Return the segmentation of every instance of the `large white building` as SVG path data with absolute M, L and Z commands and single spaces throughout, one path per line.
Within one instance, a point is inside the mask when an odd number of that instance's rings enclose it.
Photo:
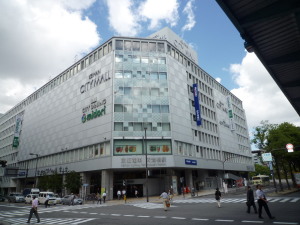
M 27 186 L 33 184 L 35 173 L 40 177 L 56 170 L 64 176 L 67 171 L 80 172 L 83 184 L 87 187 L 87 192 L 96 192 L 101 188 L 106 190 L 110 198 L 116 194 L 117 189 L 123 189 L 124 180 L 129 194 L 136 188 L 145 196 L 146 188 L 146 159 L 147 157 L 149 195 L 158 194 L 164 189 L 173 188 L 175 194 L 183 186 L 202 188 L 214 188 L 220 184 L 222 176 L 229 178 L 231 174 L 236 174 L 254 170 L 245 113 L 241 101 L 206 72 L 198 66 L 197 53 L 169 28 L 165 28 L 146 38 L 113 37 L 50 81 L 0 117 L 0 159 L 8 161 L 7 171 L 13 171 L 13 168 L 19 169 L 15 176 L 0 171 L 1 192 L 20 191 L 25 185 L 26 170 L 28 166 Z

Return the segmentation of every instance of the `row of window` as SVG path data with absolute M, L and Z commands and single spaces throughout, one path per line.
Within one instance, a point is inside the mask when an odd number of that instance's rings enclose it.
M 146 126 L 145 125 L 145 123 L 139 122 L 115 122 L 114 125 L 114 131 L 144 131 L 145 127 L 148 127 L 147 128 L 147 131 L 169 131 L 171 130 L 170 123 L 156 123 L 154 124 L 150 122 L 146 123 Z
M 47 156 L 42 156 L 38 158 L 38 168 L 43 167 L 58 165 L 62 164 L 75 162 L 90 159 L 96 158 L 109 155 L 111 150 L 110 147 L 110 142 L 104 142 L 106 143 L 97 144 L 77 149 L 59 153 Z M 26 168 L 26 165 L 28 161 L 28 168 L 31 169 L 35 168 L 36 164 L 36 160 L 34 159 L 32 160 L 26 161 L 22 162 L 19 164 L 21 168 Z
M 202 82 L 198 79 L 193 76 L 192 75 L 192 74 L 187 72 L 187 74 L 190 74 L 188 75 L 190 80 L 192 76 L 193 78 L 193 84 L 197 84 L 198 88 L 198 90 L 201 90 L 206 93 L 212 97 L 213 97 L 213 89 L 207 85 L 203 82 Z M 189 89 L 192 94 L 193 92 L 193 87 L 191 86 L 189 86 Z
M 194 136 L 197 137 L 198 135 L 199 139 L 197 139 L 201 142 L 217 146 L 220 146 L 219 137 L 212 135 L 196 130 L 194 130 Z
M 143 106 L 142 104 L 115 104 L 114 107 L 114 112 L 120 112 L 133 113 L 131 112 L 140 113 L 169 113 L 169 105 L 165 105 L 149 104 L 144 107 Z
M 142 97 L 143 96 L 162 97 L 168 96 L 168 88 L 155 88 L 137 87 L 125 87 L 119 86 L 116 91 L 116 94 L 119 95 L 138 96 Z
M 150 42 L 144 41 L 120 40 L 116 40 L 115 45 L 115 49 L 118 50 L 132 51 L 153 52 L 165 52 L 164 42 Z
M 142 79 L 159 80 L 167 80 L 167 73 L 165 72 L 152 72 L 144 71 L 146 72 L 138 71 L 134 72 L 129 70 L 117 70 L 119 71 L 115 71 L 115 78 L 118 79 L 129 79 L 133 78 Z
M 202 93 L 198 91 L 198 95 L 200 99 L 199 98 L 200 102 L 200 105 L 204 103 L 205 104 L 211 107 L 212 108 L 214 108 L 214 100 Z M 188 94 L 193 94 L 193 87 L 189 85 L 188 86 Z M 211 94 L 212 96 L 212 93 Z
M 145 56 L 131 55 L 127 55 L 125 56 L 121 54 L 116 54 L 115 57 L 115 62 L 117 63 L 130 62 L 138 64 L 140 63 L 145 64 L 157 64 L 159 65 L 166 64 L 166 58 L 164 57 L 151 57 Z

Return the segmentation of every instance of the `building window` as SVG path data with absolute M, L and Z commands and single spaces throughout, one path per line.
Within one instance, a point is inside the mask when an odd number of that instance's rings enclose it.
M 115 112 L 123 112 L 124 111 L 123 106 L 122 104 L 115 104 L 114 111 Z
M 157 43 L 157 48 L 158 52 L 164 52 L 165 51 L 164 47 L 164 43 Z
M 167 105 L 161 105 L 161 113 L 169 113 L 169 106 Z
M 123 40 L 116 40 L 116 50 L 123 50 Z
M 144 63 L 148 64 L 149 62 L 149 58 L 147 57 L 141 57 L 141 62 Z
M 162 58 L 158 58 L 158 64 L 166 64 L 166 58 L 164 57 L 160 57 Z
M 132 58 L 132 62 L 135 63 L 140 63 L 140 56 L 137 56 L 133 55 Z
M 148 42 L 142 42 L 141 45 L 141 49 L 143 52 L 147 52 L 148 50 Z
M 123 123 L 121 122 L 115 122 L 114 125 L 114 130 L 117 131 L 123 131 Z
M 150 42 L 149 45 L 149 51 L 152 52 L 156 52 L 156 43 L 154 42 Z
M 131 41 L 124 41 L 124 50 L 131 51 Z
M 115 55 L 115 61 L 116 63 L 120 63 L 123 62 L 123 55 Z
M 119 79 L 122 78 L 123 78 L 123 74 L 122 71 L 116 71 L 115 74 L 115 78 Z
M 132 46 L 132 50 L 135 51 L 140 51 L 140 42 L 136 41 L 133 41 Z
M 167 73 L 165 72 L 160 72 L 159 75 L 159 79 L 162 80 L 167 80 Z

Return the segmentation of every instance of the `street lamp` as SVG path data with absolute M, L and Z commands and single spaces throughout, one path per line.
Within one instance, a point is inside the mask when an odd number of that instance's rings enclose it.
M 145 134 L 144 139 L 144 143 L 145 149 L 144 147 L 145 152 L 146 164 L 145 163 L 146 167 L 146 196 L 147 202 L 149 202 L 148 189 L 148 164 L 147 160 L 148 162 L 147 158 L 148 160 L 147 148 L 147 144 L 146 142 L 147 136 L 146 132 L 147 134 L 147 128 L 145 125 L 144 128 Z
M 223 182 L 225 183 L 225 162 L 229 160 L 230 159 L 238 157 L 239 156 L 230 156 L 226 158 L 224 156 L 224 160 L 219 160 L 222 162 L 223 166 Z M 225 184 L 220 184 L 223 186 L 224 195 L 225 193 Z
M 36 157 L 36 162 L 35 175 L 35 179 L 34 186 L 36 189 L 36 183 L 37 185 L 36 181 L 37 171 L 38 157 L 39 155 L 34 153 L 30 153 L 30 155 L 35 155 Z

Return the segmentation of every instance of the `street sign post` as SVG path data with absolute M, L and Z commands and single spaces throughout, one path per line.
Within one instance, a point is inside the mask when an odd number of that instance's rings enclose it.
M 286 147 L 289 153 L 290 152 L 294 152 L 293 148 L 295 147 L 290 143 L 289 142 L 286 146 Z
M 262 156 L 262 158 L 264 162 L 268 162 L 273 161 L 272 156 L 272 154 L 270 153 L 263 153 Z

